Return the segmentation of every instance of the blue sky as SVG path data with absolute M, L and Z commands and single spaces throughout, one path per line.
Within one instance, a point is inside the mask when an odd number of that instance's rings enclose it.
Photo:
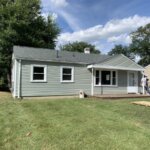
M 95 45 L 102 53 L 106 53 L 113 48 L 115 44 L 119 44 L 128 45 L 131 41 L 129 34 L 137 29 L 138 27 L 143 26 L 150 22 L 150 10 L 149 12 L 150 4 L 150 0 L 42 0 L 42 12 L 45 17 L 49 14 L 53 14 L 56 21 L 61 29 L 61 33 L 57 40 L 58 40 L 57 45 L 58 49 L 60 44 L 65 44 L 69 42 L 80 41 L 84 41 Z

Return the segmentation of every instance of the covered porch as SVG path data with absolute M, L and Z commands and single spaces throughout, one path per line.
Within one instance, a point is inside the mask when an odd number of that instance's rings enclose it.
M 137 64 L 133 61 L 123 55 L 120 56 L 115 58 L 117 59 L 112 59 L 107 61 L 103 63 L 95 64 L 88 65 L 87 67 L 91 72 L 91 95 L 96 97 L 107 98 L 116 98 L 143 97 L 148 97 L 150 96 L 144 95 L 145 93 L 144 87 L 141 87 L 140 82 L 141 84 L 141 79 L 143 76 L 143 74 L 144 68 Z

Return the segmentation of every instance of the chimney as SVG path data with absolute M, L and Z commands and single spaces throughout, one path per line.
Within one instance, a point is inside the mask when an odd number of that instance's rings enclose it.
M 90 48 L 88 47 L 86 48 L 84 48 L 84 53 L 86 54 L 90 54 Z

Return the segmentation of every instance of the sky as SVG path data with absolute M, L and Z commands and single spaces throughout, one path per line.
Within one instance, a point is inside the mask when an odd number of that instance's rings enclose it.
M 59 46 L 71 42 L 80 41 L 84 41 L 94 45 L 104 54 L 107 54 L 116 44 L 129 45 L 131 41 L 130 33 L 137 30 L 140 26 L 144 26 L 150 22 L 150 10 L 149 12 L 150 5 L 150 0 L 42 0 L 42 12 L 43 16 L 47 16 L 48 14 L 52 14 L 56 22 L 60 28 L 61 32 L 57 40 L 57 49 L 59 49 Z

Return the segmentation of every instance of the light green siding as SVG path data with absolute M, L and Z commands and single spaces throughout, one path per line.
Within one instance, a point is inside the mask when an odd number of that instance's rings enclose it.
M 80 90 L 84 90 L 87 95 L 88 93 L 88 96 L 91 92 L 91 74 L 87 67 L 83 65 L 77 65 L 58 63 L 49 63 L 30 61 L 22 61 L 22 68 L 21 91 L 21 96 L 40 96 L 59 95 L 73 95 L 78 94 Z M 30 81 L 31 79 L 31 65 L 47 65 L 47 82 L 45 83 L 34 83 Z M 60 80 L 60 70 L 61 66 L 69 66 L 74 67 L 74 82 L 72 83 L 61 83 Z
M 20 96 L 24 97 L 27 96 L 43 96 L 64 95 L 78 95 L 80 90 L 83 90 L 87 95 L 91 95 L 91 82 L 92 76 L 91 71 L 89 68 L 88 70 L 86 65 L 73 64 L 61 63 L 44 62 L 34 61 L 23 61 L 22 59 L 21 66 L 21 77 L 20 92 Z M 94 86 L 94 95 L 107 94 L 127 94 L 127 71 L 118 70 L 118 85 L 116 86 Z M 47 82 L 39 82 L 41 83 L 35 82 L 31 82 L 31 66 L 34 65 L 46 65 L 47 67 Z M 68 83 L 63 83 L 60 81 L 61 69 L 62 66 L 67 66 L 74 67 L 74 82 Z M 19 64 L 17 60 L 17 74 L 16 79 L 17 77 L 16 84 L 16 97 L 18 94 L 18 72 Z M 139 81 L 138 86 L 140 86 L 140 81 L 141 79 L 140 73 L 139 71 L 138 76 Z M 140 87 L 139 88 L 139 93 L 140 91 Z

